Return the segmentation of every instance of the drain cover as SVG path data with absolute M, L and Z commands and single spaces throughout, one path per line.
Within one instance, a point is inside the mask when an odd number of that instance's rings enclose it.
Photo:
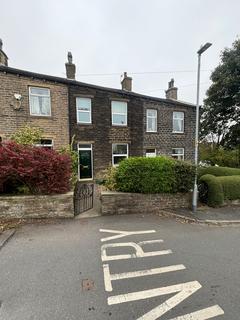
M 94 288 L 94 281 L 93 281 L 89 279 L 85 279 L 83 280 L 82 281 L 82 288 L 84 291 L 88 291 Z

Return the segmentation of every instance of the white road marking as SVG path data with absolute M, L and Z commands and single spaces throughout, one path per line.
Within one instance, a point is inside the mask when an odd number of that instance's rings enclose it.
M 139 245 L 142 245 L 156 243 L 160 243 L 165 242 L 161 239 L 157 239 L 159 240 L 150 240 L 138 242 Z
M 210 319 L 217 316 L 223 315 L 224 313 L 223 309 L 221 309 L 221 307 L 217 305 L 211 307 L 203 309 L 202 310 L 191 313 L 185 315 L 170 319 L 168 320 L 203 320 Z
M 119 260 L 135 258 L 148 257 L 149 257 L 170 254 L 173 252 L 170 250 L 165 250 L 148 252 L 144 252 L 140 245 L 133 242 L 124 243 L 116 243 L 104 244 L 101 248 L 101 253 L 102 261 L 106 261 Z M 135 249 L 136 253 L 131 254 L 111 255 L 107 255 L 106 250 L 108 248 L 113 248 L 115 247 L 131 247 Z
M 146 270 L 142 270 L 117 274 L 110 274 L 109 265 L 107 264 L 103 264 L 104 281 L 105 285 L 105 290 L 109 292 L 113 290 L 111 282 L 115 280 L 119 280 L 123 279 L 139 277 L 154 275 L 182 270 L 186 269 L 186 267 L 185 266 L 181 264 L 177 265 L 173 265 L 164 267 L 156 268 Z
M 98 230 L 101 232 L 108 233 L 115 233 L 118 235 L 108 237 L 106 238 L 102 238 L 101 241 L 104 242 L 111 240 L 117 239 L 131 235 L 135 235 L 144 234 L 154 233 L 156 232 L 155 230 L 151 230 L 135 231 L 123 231 L 117 230 L 103 229 Z
M 111 296 L 108 299 L 108 305 L 112 305 L 119 304 L 131 301 L 141 300 L 164 295 L 176 293 L 174 296 L 168 299 L 163 303 L 137 319 L 138 320 L 156 320 L 186 299 L 202 287 L 198 281 L 193 281 L 175 285 L 147 290 Z M 137 243 L 132 242 L 120 243 L 104 244 L 101 249 L 101 253 L 102 261 L 107 261 L 155 256 L 173 253 L 171 250 L 167 250 L 148 252 L 144 252 L 141 246 L 148 244 L 161 243 L 164 241 L 160 239 L 158 240 L 148 240 Z M 113 290 L 112 285 L 112 281 L 117 280 L 139 277 L 147 276 L 186 269 L 182 264 L 144 270 L 114 274 L 110 274 L 109 264 L 103 264 L 104 281 L 105 285 L 105 290 L 109 292 Z M 210 307 L 170 319 L 168 320 L 205 320 L 225 314 L 219 305 L 215 305 Z M 116 233 L 116 235 L 100 239 L 103 242 L 113 240 L 136 234 L 156 233 L 156 230 L 134 231 L 133 232 L 104 229 L 100 229 L 100 232 Z M 131 254 L 111 255 L 107 255 L 106 249 L 115 247 L 130 247 L 135 249 L 135 253 Z
M 148 320 L 153 319 L 157 319 L 156 314 L 159 317 L 169 310 L 174 307 L 189 296 L 191 295 L 202 287 L 198 281 L 190 281 L 192 282 L 183 283 L 166 287 L 157 288 L 153 289 L 134 292 L 113 296 L 108 297 L 108 304 L 111 305 L 123 303 L 155 297 L 173 293 L 178 292 L 175 296 L 165 301 L 165 302 L 142 317 L 137 320 L 141 320 L 146 319 Z M 154 315 L 154 317 L 150 317 L 150 315 Z

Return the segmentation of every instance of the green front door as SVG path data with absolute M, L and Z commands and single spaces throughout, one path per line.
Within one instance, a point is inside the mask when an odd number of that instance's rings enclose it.
M 92 173 L 92 146 L 90 145 L 79 145 L 79 171 L 80 179 L 91 179 L 93 178 Z

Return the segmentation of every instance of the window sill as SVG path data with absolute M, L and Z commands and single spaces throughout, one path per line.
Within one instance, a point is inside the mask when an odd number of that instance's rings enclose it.
M 53 116 L 51 115 L 46 116 L 42 115 L 34 115 L 30 114 L 30 117 L 33 118 L 45 119 L 49 119 L 49 120 L 53 119 Z
M 126 127 L 125 128 L 129 126 L 126 124 L 127 125 L 123 124 L 125 125 L 117 124 L 112 124 L 112 127 L 124 127 L 122 128 Z
M 86 126 L 84 125 L 88 126 L 92 126 L 92 123 L 86 123 L 88 122 L 85 123 L 81 122 L 77 122 L 77 125 L 82 125 Z
M 173 134 L 184 134 L 185 132 L 184 131 L 182 132 L 172 131 Z
M 146 133 L 151 133 L 155 134 L 159 132 L 155 131 L 146 131 Z

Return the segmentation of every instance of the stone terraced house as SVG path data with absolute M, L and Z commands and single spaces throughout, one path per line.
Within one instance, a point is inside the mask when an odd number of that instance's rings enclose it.
M 0 140 L 3 141 L 9 140 L 12 134 L 22 127 L 27 125 L 43 129 L 43 138 L 40 143 L 42 147 L 58 149 L 69 144 L 69 131 L 68 92 L 68 85 L 58 78 L 8 67 L 7 58 L 2 49 L 2 44 L 0 41 Z
M 25 124 L 29 124 L 44 129 L 44 137 L 42 145 L 52 147 L 57 149 L 70 143 L 74 138 L 74 147 L 79 153 L 79 180 L 90 180 L 102 177 L 104 170 L 111 165 L 117 165 L 122 159 L 132 156 L 142 156 L 153 157 L 159 155 L 167 155 L 179 159 L 192 161 L 194 156 L 195 112 L 195 105 L 177 100 L 177 90 L 172 79 L 169 83 L 166 92 L 166 99 L 148 96 L 132 92 L 132 80 L 125 71 L 120 90 L 80 82 L 75 80 L 75 66 L 72 61 L 72 56 L 69 52 L 66 67 L 67 78 L 54 77 L 11 68 L 7 66 L 7 58 L 0 45 L 0 136 L 3 141 L 9 139 L 12 133 Z

